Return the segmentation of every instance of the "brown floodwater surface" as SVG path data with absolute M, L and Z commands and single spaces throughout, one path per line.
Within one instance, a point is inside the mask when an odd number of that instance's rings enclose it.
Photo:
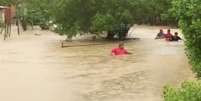
M 178 85 L 185 80 L 189 80 L 193 79 L 193 75 L 190 69 L 191 67 L 188 63 L 187 57 L 185 55 L 183 42 L 174 42 L 170 43 L 163 40 L 153 40 L 160 27 L 139 26 L 135 26 L 130 36 L 134 36 L 140 38 L 140 40 L 126 41 L 125 46 L 129 51 L 133 53 L 132 55 L 119 57 L 112 57 L 110 54 L 111 49 L 117 46 L 117 43 L 113 42 L 103 42 L 103 45 L 96 45 L 72 47 L 61 48 L 60 41 L 66 38 L 48 31 L 31 31 L 25 32 L 20 36 L 14 36 L 5 41 L 1 40 L 0 43 L 0 101 L 162 101 L 162 91 L 164 86 L 168 84 L 173 85 Z M 86 44 L 90 42 L 80 41 L 79 42 L 67 42 L 66 45 L 79 44 Z M 35 35 L 35 33 L 40 33 L 40 35 Z M 176 28 L 172 31 L 178 31 Z M 101 42 L 92 42 L 98 44 Z

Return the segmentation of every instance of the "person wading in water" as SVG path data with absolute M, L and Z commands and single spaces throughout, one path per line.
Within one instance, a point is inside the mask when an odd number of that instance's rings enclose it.
M 120 56 L 124 55 L 133 54 L 129 52 L 124 48 L 124 42 L 120 42 L 117 48 L 113 48 L 111 53 L 113 57 L 114 56 Z
M 172 36 L 172 40 L 169 41 L 177 41 L 182 40 L 182 38 L 178 36 L 178 32 L 175 32 L 174 36 Z
M 171 41 L 173 36 L 170 29 L 168 29 L 167 34 L 166 32 L 165 37 L 166 41 Z
M 157 35 L 155 39 L 161 39 L 165 38 L 165 35 L 162 29 L 160 29 L 160 31 Z

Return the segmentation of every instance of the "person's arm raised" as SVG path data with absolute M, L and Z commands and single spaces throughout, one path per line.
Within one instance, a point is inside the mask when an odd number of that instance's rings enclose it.
M 128 52 L 126 53 L 129 55 L 133 54 L 134 53 Z
M 126 49 L 125 52 L 125 53 L 129 55 L 133 54 L 132 53 L 127 51 Z

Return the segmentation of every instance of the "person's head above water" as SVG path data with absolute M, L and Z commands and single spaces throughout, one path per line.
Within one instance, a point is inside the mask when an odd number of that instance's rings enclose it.
M 169 29 L 166 31 L 169 33 L 171 33 L 171 30 Z
M 160 33 L 163 33 L 163 29 L 160 29 Z
M 118 47 L 119 48 L 113 48 L 112 50 L 112 54 L 113 56 L 124 55 L 133 54 L 129 52 L 124 48 L 124 42 L 119 42 Z
M 118 46 L 120 47 L 118 48 L 124 48 L 124 42 L 120 42 Z
M 178 36 L 178 32 L 175 32 L 174 35 L 177 36 Z

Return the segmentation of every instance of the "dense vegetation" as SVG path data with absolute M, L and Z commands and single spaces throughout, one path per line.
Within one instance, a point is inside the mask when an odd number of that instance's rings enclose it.
M 49 24 L 49 21 L 53 21 L 58 26 L 56 30 L 60 33 L 65 34 L 70 37 L 79 33 L 100 33 L 109 31 L 113 31 L 118 32 L 122 24 L 126 25 L 130 25 L 135 23 L 138 24 L 164 25 L 171 24 L 175 25 L 176 20 L 168 15 L 168 10 L 171 6 L 170 0 L 0 0 L 0 5 L 16 5 L 18 13 L 18 18 L 20 18 L 23 25 L 25 29 L 28 24 L 35 25 L 39 25 L 43 27 Z
M 165 92 L 164 90 L 165 99 L 163 100 L 168 101 L 201 101 L 201 82 L 199 81 L 195 82 L 196 81 L 192 82 L 184 82 L 181 87 L 182 88 L 175 88 L 169 87 L 165 87 Z
M 15 7 L 16 7 L 16 12 L 17 10 L 16 14 L 17 12 L 16 18 L 20 18 L 19 19 L 21 22 L 24 29 L 25 30 L 26 30 L 28 25 L 39 25 L 43 28 L 47 25 L 50 20 L 51 16 L 51 14 L 50 9 L 53 3 L 50 2 L 53 0 L 0 0 L 0 5 L 7 6 L 11 6 L 11 5 Z
M 133 5 L 131 0 L 117 0 L 68 0 L 64 2 L 63 2 L 62 6 L 59 6 L 58 10 L 61 11 L 56 13 L 55 20 L 56 22 L 59 26 L 59 31 L 61 31 L 64 33 L 68 33 L 69 35 L 73 35 L 80 32 L 87 33 L 91 32 L 92 33 L 98 33 L 104 31 L 108 31 L 113 29 L 116 27 L 120 26 L 120 24 L 129 24 L 133 23 L 132 21 L 133 17 L 131 14 L 131 10 L 133 9 Z
M 22 20 L 29 24 L 34 25 L 40 25 L 42 29 L 48 29 L 48 24 L 51 19 L 51 13 L 50 9 L 52 5 L 52 0 L 25 0 L 27 1 L 23 2 L 21 9 L 24 12 L 19 13 L 21 14 L 23 19 Z
M 179 22 L 179 25 L 185 37 L 185 41 L 187 54 L 193 67 L 193 71 L 196 73 L 198 78 L 200 78 L 201 76 L 201 11 L 201 1 L 199 0 L 173 0 L 172 4 L 173 4 L 172 9 L 170 9 L 171 13 L 178 18 Z M 201 96 L 200 98 L 201 92 L 201 83 L 200 81 L 196 81 L 194 82 L 187 82 L 183 84 L 181 88 L 176 89 L 176 88 L 167 87 L 165 90 L 164 97 L 165 95 L 165 101 L 201 101 Z
M 66 33 L 70 36 L 71 36 L 77 33 L 86 33 L 90 32 L 95 33 L 101 33 L 104 31 L 112 31 L 119 32 L 120 27 L 122 24 L 129 25 L 136 23 L 137 24 L 150 24 L 154 25 L 171 24 L 175 24 L 176 20 L 169 16 L 168 11 L 168 10 L 171 6 L 170 0 L 116 0 L 64 0 L 59 2 L 56 8 L 55 15 L 54 13 L 55 22 L 58 26 L 58 31 L 61 33 Z M 162 19 L 162 17 L 164 18 L 166 19 Z
M 186 40 L 185 42 L 187 47 L 187 54 L 189 57 L 193 66 L 193 70 L 196 72 L 198 77 L 201 77 L 201 11 L 201 1 L 199 0 L 174 0 L 173 3 L 173 8 L 171 9 L 173 14 L 177 16 L 179 20 L 179 25 L 182 30 Z

